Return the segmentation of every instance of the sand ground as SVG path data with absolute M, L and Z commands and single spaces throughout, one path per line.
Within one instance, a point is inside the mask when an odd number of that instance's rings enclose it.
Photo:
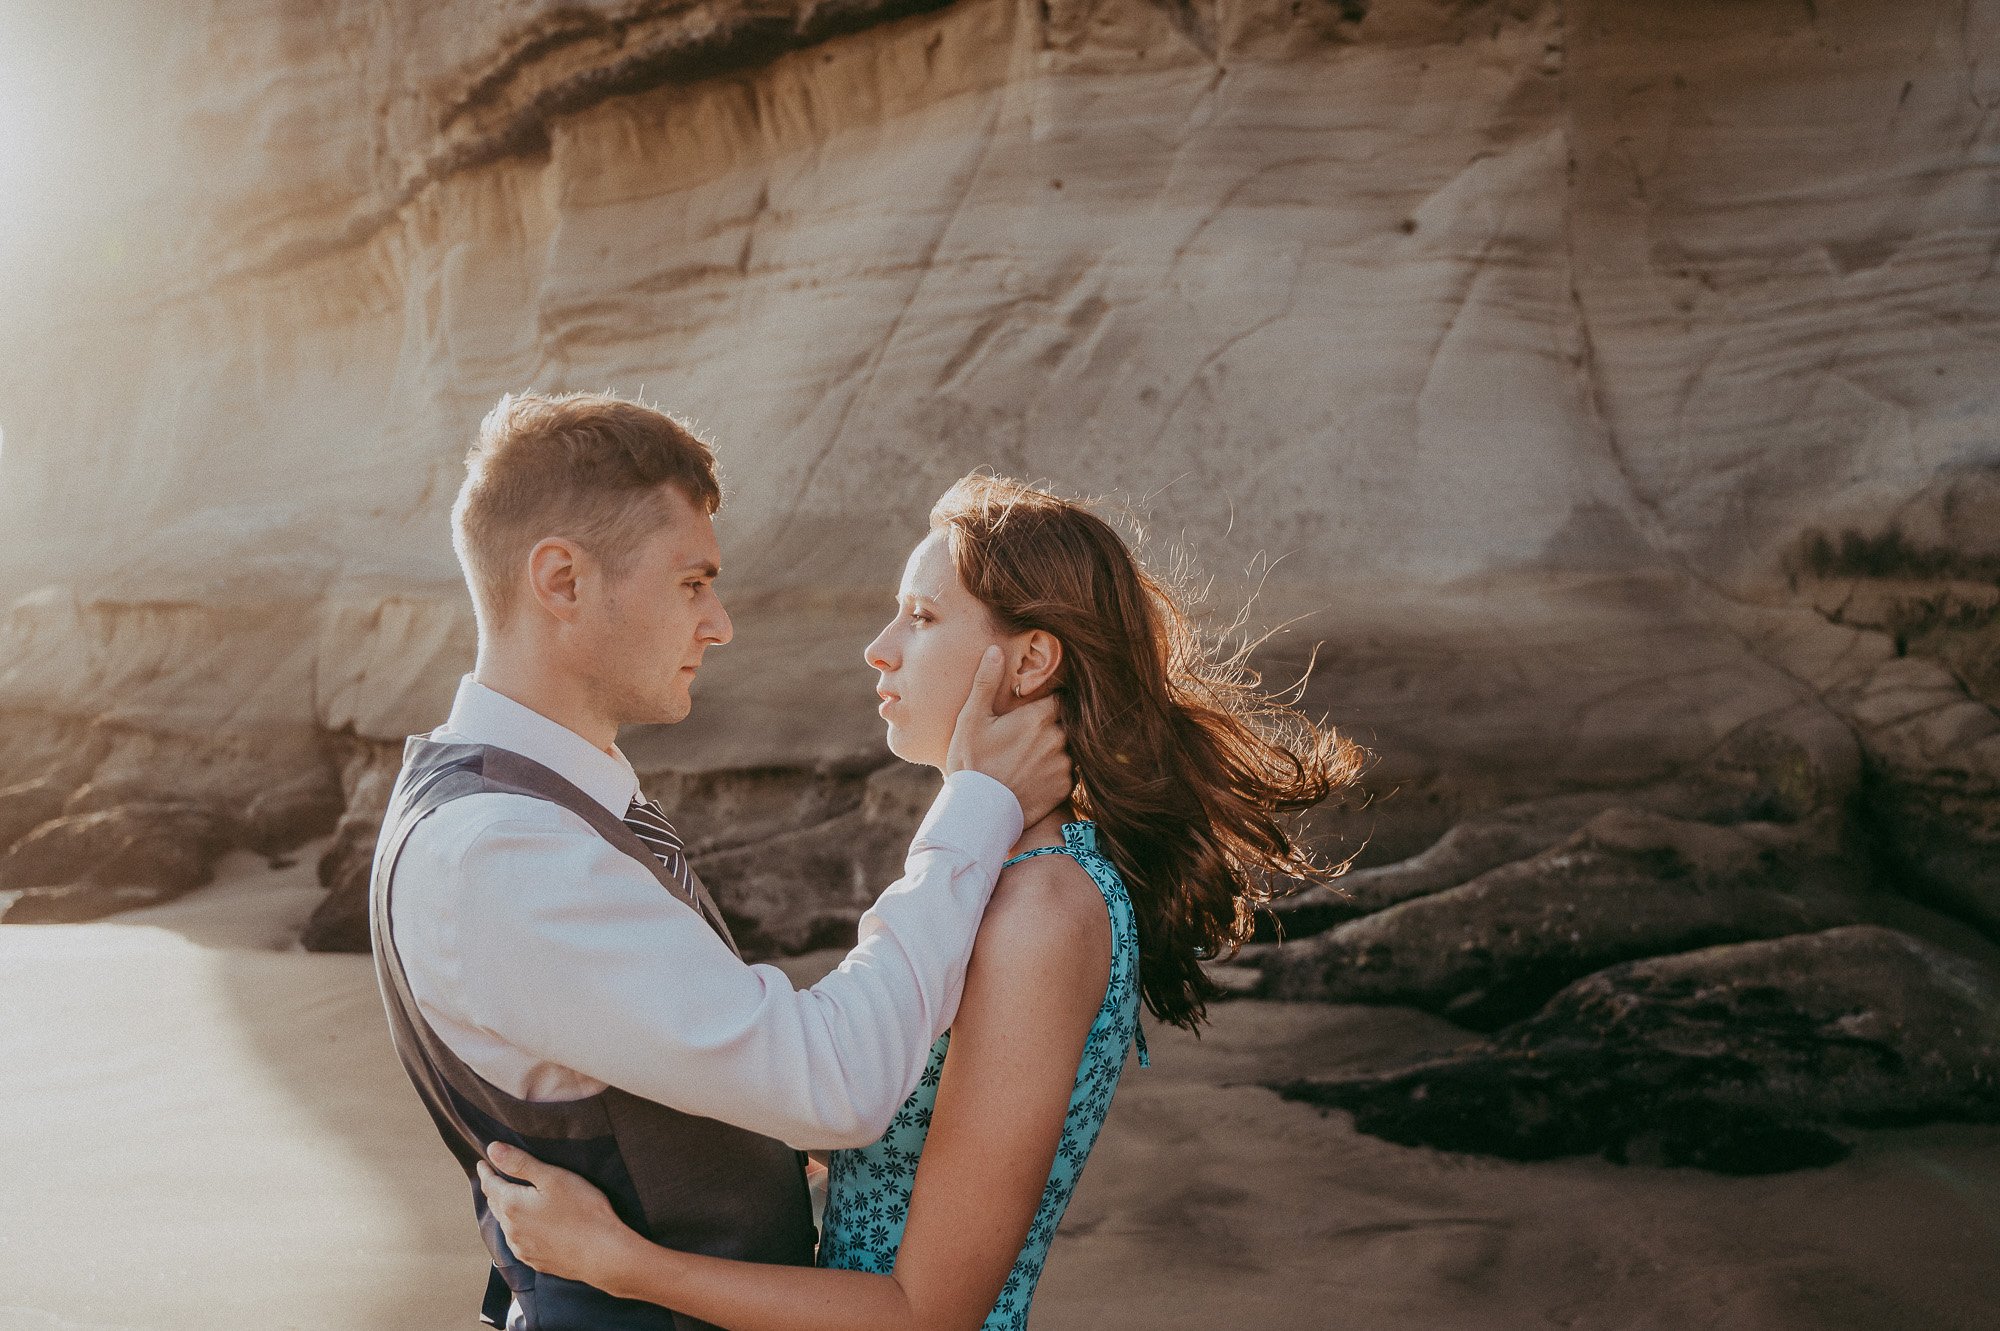
M 1204 1039 L 1154 1030 L 1152 1069 L 1129 1069 L 1035 1302 L 1035 1331 L 1162 1331 L 1203 1328 L 1724 1328 L 1942 1331 L 2000 1326 L 2000 1128 L 1946 1127 L 1864 1135 L 1853 1158 L 1831 1169 L 1757 1180 L 1612 1166 L 1592 1159 L 1526 1166 L 1395 1147 L 1355 1133 L 1344 1118 L 1281 1102 L 1258 1082 L 1455 1043 L 1452 1027 L 1403 1011 L 1239 1003 L 1222 1006 Z M 317 899 L 309 851 L 285 870 L 239 855 L 216 885 L 180 902 L 93 925 L 0 928 L 0 1331 L 416 1331 L 472 1327 L 484 1269 L 464 1186 L 393 1060 L 366 958 L 303 954 L 290 942 Z

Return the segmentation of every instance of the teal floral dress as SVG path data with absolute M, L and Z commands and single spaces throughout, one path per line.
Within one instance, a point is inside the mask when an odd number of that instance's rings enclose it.
M 1137 928 L 1129 895 L 1116 869 L 1098 851 L 1094 824 L 1074 821 L 1063 825 L 1064 845 L 1030 851 L 1006 863 L 1045 854 L 1066 854 L 1075 859 L 1099 887 L 1110 915 L 1113 942 L 1109 984 L 1081 1057 L 1059 1147 L 1040 1204 L 1022 1250 L 982 1331 L 1020 1331 L 1027 1326 L 1029 1305 L 1055 1233 L 1104 1120 L 1130 1048 L 1137 1041 L 1141 1067 L 1149 1064 L 1139 1020 L 1140 992 Z M 883 1138 L 868 1147 L 832 1152 L 818 1261 L 822 1267 L 891 1273 L 902 1240 L 915 1174 L 928 1131 L 950 1036 L 948 1031 L 936 1041 L 917 1087 L 899 1110 Z

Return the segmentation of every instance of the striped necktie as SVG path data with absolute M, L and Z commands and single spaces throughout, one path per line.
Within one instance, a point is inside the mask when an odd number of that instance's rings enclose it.
M 624 824 L 649 848 L 679 887 L 684 898 L 704 915 L 680 837 L 656 803 L 642 798 L 635 798 L 623 819 Z

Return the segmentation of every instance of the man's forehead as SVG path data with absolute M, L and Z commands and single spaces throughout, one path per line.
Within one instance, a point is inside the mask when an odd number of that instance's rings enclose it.
M 676 570 L 702 568 L 718 570 L 720 563 L 720 548 L 711 517 L 683 501 L 682 505 L 653 536 L 664 561 Z

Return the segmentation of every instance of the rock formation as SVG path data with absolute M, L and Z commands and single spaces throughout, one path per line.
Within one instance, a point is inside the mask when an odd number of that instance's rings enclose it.
M 1322 643 L 1306 701 L 1376 753 L 1365 795 L 1315 824 L 1335 854 L 1361 853 L 1344 891 L 1298 898 L 1250 981 L 1282 991 L 1425 1004 L 1491 1027 L 1614 963 L 1873 920 L 1968 959 L 2000 931 L 2000 287 L 1994 191 L 2000 4 L 1641 6 L 1605 0 L 843 0 L 842 4 L 354 0 L 305 7 L 218 0 L 204 19 L 151 14 L 105 37 L 106 93 L 137 171 L 97 226 L 48 230 L 33 253 L 0 248 L 0 575 L 0 906 L 8 920 L 116 908 L 127 888 L 195 883 L 232 846 L 278 855 L 331 833 L 312 946 L 363 946 L 358 889 L 401 737 L 436 724 L 474 645 L 445 524 L 469 432 L 501 391 L 607 387 L 660 400 L 714 436 L 729 489 L 720 524 L 736 642 L 704 671 L 693 721 L 627 741 L 648 782 L 699 840 L 698 863 L 755 948 L 789 950 L 834 938 L 888 870 L 924 786 L 882 752 L 859 655 L 933 496 L 975 465 L 1110 497 L 1165 564 L 1183 542 L 1212 578 L 1215 611 L 1293 625 L 1265 655 L 1280 680 Z
M 1456 886 L 1391 906 L 1281 952 L 1273 958 L 1266 992 L 1273 997 L 1400 1003 L 1430 1010 L 1472 1027 L 1490 1028 L 1530 1013 L 1568 983 L 1619 962 L 1722 943 L 1785 936 L 1853 922 L 1858 912 L 1848 899 L 1861 878 L 1837 846 L 1818 848 L 1767 823 L 1718 828 L 1620 809 L 1601 814 L 1565 842 Z
M 1891 930 L 1862 926 L 1688 952 L 1615 966 L 1566 988 L 1532 1017 L 1454 1055 L 1386 1075 L 1286 1084 L 1288 1097 L 1351 1109 L 1363 1129 L 1396 1140 L 1531 1159 L 1599 1150 L 1620 1158 L 1756 1174 L 1830 1161 L 1846 1153 L 1836 1127 L 1910 1124 L 1940 1118 L 2000 1122 L 2000 995 L 1992 972 Z

